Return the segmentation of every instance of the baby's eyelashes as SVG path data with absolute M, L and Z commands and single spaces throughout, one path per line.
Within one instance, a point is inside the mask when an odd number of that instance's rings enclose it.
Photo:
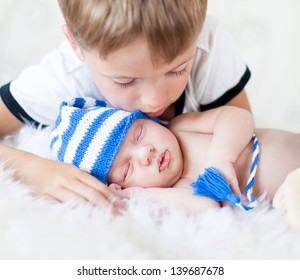
M 136 141 L 137 142 L 138 142 L 142 139 L 144 134 L 143 131 L 144 133 L 143 125 L 141 124 L 139 125 L 138 125 L 135 131 L 135 133 L 134 137 Z
M 133 171 L 133 166 L 131 162 L 130 162 L 126 163 L 126 164 L 124 168 L 123 175 L 123 181 L 124 183 L 127 178 L 128 180 L 128 178 L 131 174 Z

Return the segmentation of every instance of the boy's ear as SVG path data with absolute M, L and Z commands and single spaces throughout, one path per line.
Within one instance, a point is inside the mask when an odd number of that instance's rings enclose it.
M 66 24 L 62 26 L 63 30 L 63 31 L 71 46 L 78 58 L 82 61 L 84 61 L 84 57 L 82 51 L 82 50 L 78 44 L 78 43 L 74 37 L 74 36 L 71 31 L 68 25 Z

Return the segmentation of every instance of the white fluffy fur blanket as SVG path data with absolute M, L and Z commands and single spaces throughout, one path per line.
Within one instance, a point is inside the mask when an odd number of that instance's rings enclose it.
M 129 201 L 129 209 L 120 217 L 112 217 L 108 211 L 90 206 L 83 206 L 73 209 L 71 204 L 53 204 L 45 199 L 33 197 L 30 193 L 30 188 L 14 181 L 11 176 L 11 171 L 4 171 L 1 164 L 0 173 L 0 259 L 153 259 L 300 259 L 300 232 L 289 228 L 283 215 L 277 210 L 271 208 L 269 202 L 262 199 L 260 204 L 255 210 L 248 212 L 243 212 L 239 209 L 224 208 L 220 210 L 212 210 L 202 215 L 190 216 L 176 209 L 162 215 L 157 207 L 137 198 Z M 26 127 L 15 137 L 6 139 L 5 142 L 44 156 L 49 156 L 47 144 L 49 137 L 49 130 L 37 131 Z

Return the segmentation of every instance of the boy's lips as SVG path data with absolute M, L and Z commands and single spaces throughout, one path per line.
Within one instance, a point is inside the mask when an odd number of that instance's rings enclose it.
M 146 112 L 145 114 L 150 117 L 158 117 L 164 113 L 165 109 L 164 107 L 163 109 L 161 109 L 155 112 Z
M 157 160 L 158 167 L 159 171 L 160 172 L 164 171 L 169 165 L 171 158 L 171 154 L 167 149 L 166 151 L 160 154 Z

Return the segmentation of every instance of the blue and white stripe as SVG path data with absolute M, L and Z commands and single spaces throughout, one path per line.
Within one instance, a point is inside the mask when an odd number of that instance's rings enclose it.
M 257 204 L 257 202 L 253 195 L 252 195 L 256 172 L 258 163 L 259 155 L 259 143 L 257 138 L 255 134 L 254 134 L 252 138 L 254 143 L 253 144 L 253 148 L 252 161 L 250 169 L 250 175 L 247 182 L 246 187 L 246 196 L 248 200 L 251 203 L 247 206 L 252 208 L 255 207 Z
M 247 200 L 250 202 L 247 205 L 241 202 L 236 203 L 235 206 L 239 207 L 244 210 L 250 210 L 254 208 L 257 204 L 257 200 L 255 198 L 252 194 L 255 181 L 255 177 L 258 163 L 259 155 L 259 143 L 257 138 L 255 134 L 254 133 L 252 137 L 253 143 L 253 149 L 252 160 L 250 168 L 250 173 L 246 186 L 246 194 Z
M 220 202 L 226 200 L 233 206 L 239 207 L 244 210 L 250 210 L 254 208 L 257 204 L 256 200 L 252 194 L 254 184 L 258 161 L 259 155 L 259 144 L 255 133 L 252 138 L 254 142 L 253 149 L 252 161 L 250 169 L 250 175 L 246 187 L 246 196 L 250 204 L 246 204 L 242 202 L 239 196 L 233 193 L 225 178 L 217 168 L 213 167 L 206 168 L 203 174 L 199 175 L 196 181 L 191 184 L 194 189 L 194 194 L 199 195 L 203 195 L 211 198 L 216 201 Z
M 142 118 L 149 118 L 140 111 L 128 112 L 114 108 L 106 107 L 106 103 L 90 98 L 76 98 L 67 102 L 63 102 L 60 108 L 60 113 L 57 119 L 55 127 L 52 132 L 51 148 L 58 160 L 65 162 L 71 163 L 83 170 L 88 172 L 104 183 L 107 183 L 107 176 L 116 155 L 123 141 L 128 130 L 135 119 Z
M 257 138 L 255 134 L 254 133 L 252 137 L 253 143 L 253 149 L 252 160 L 250 168 L 250 173 L 246 186 L 246 197 L 249 203 L 249 204 L 242 203 L 241 201 L 235 203 L 235 206 L 239 207 L 244 210 L 250 210 L 254 208 L 257 204 L 257 200 L 255 198 L 252 194 L 255 181 L 255 177 L 258 163 L 259 155 L 259 143 Z

